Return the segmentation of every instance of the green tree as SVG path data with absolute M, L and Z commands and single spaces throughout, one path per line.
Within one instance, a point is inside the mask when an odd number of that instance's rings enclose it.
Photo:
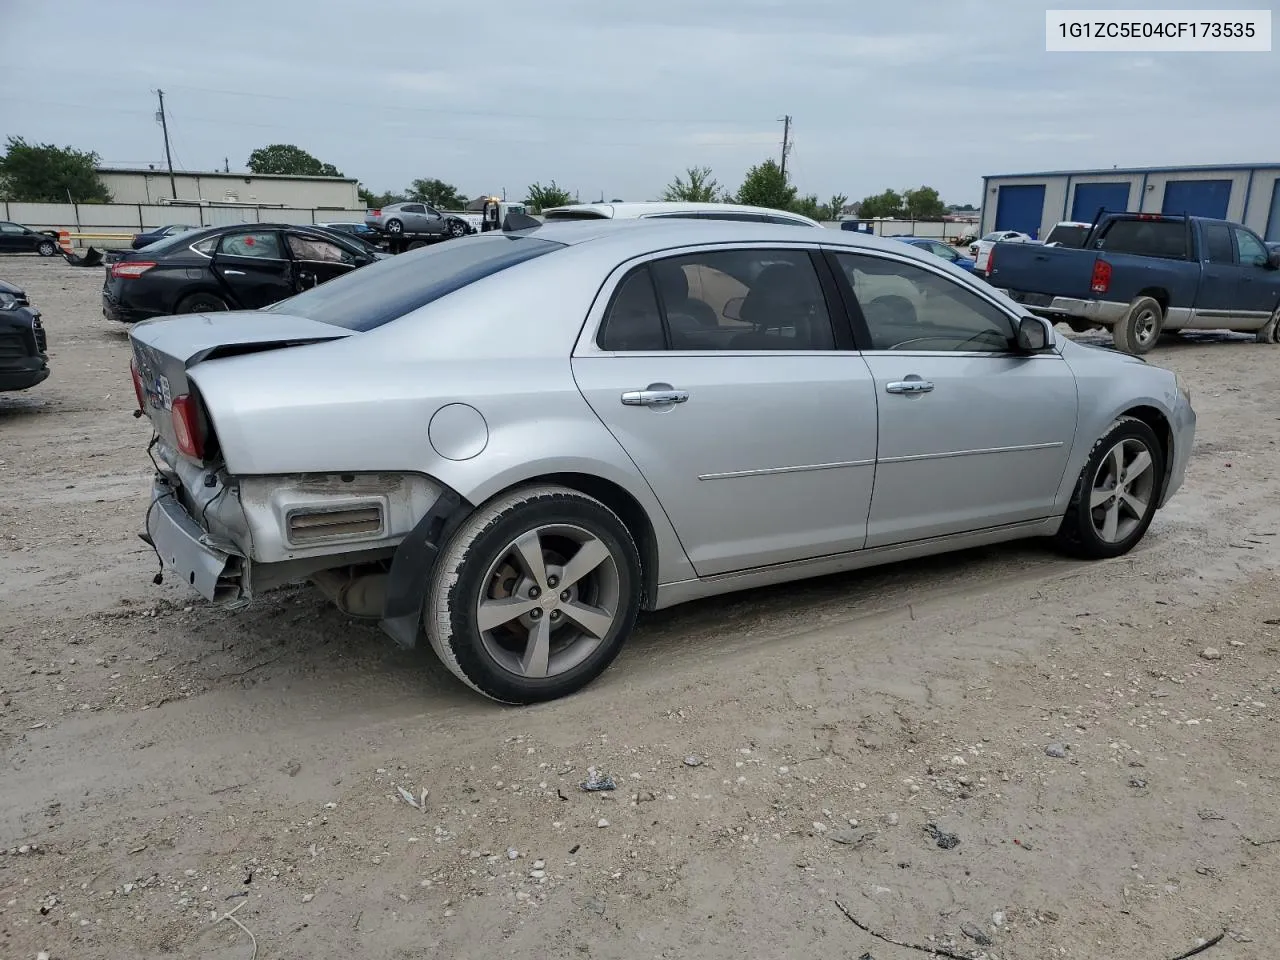
M 250 155 L 247 162 L 248 169 L 253 173 L 298 176 L 314 176 L 343 177 L 342 173 L 331 164 L 323 162 L 301 148 L 291 144 L 272 144 L 254 150 Z
M 895 190 L 887 189 L 883 193 L 867 197 L 859 203 L 859 218 L 868 219 L 881 217 L 888 218 L 900 218 L 904 212 L 904 204 L 903 197 Z
M 904 191 L 903 197 L 905 212 L 909 219 L 941 219 L 947 212 L 947 206 L 941 201 L 938 191 L 931 187 L 923 186 L 917 189 Z
M 810 194 L 799 198 L 792 205 L 790 209 L 794 212 L 816 220 L 828 219 L 827 211 L 819 202 L 816 194 Z
M 361 202 L 368 208 L 376 209 L 406 199 L 402 194 L 389 191 L 381 193 L 374 193 L 360 184 L 358 188 L 358 194 Z
M 68 195 L 76 203 L 109 203 L 113 198 L 98 176 L 95 168 L 100 158 L 96 153 L 50 144 L 28 143 L 23 137 L 11 136 L 7 138 L 5 154 L 0 157 L 0 195 L 5 199 L 24 202 L 68 202 Z
M 573 196 L 567 191 L 559 187 L 554 178 L 549 185 L 544 186 L 540 182 L 536 182 L 528 187 L 528 194 L 526 202 L 532 213 L 539 213 L 545 209 L 567 205 L 573 202 Z
M 777 161 L 770 159 L 749 168 L 736 197 L 738 203 L 784 210 L 791 210 L 797 199 L 797 188 L 789 184 Z
M 834 220 L 839 219 L 849 202 L 849 196 L 842 194 L 833 194 L 826 205 L 830 215 L 829 219 Z
M 718 202 L 724 191 L 713 177 L 711 167 L 688 167 L 686 171 L 687 181 L 678 175 L 665 189 L 661 199 L 667 201 L 698 202 Z
M 413 200 L 430 204 L 434 207 L 447 210 L 461 210 L 468 204 L 468 198 L 464 195 L 460 194 L 455 186 L 438 179 L 414 179 L 407 191 L 407 198 Z

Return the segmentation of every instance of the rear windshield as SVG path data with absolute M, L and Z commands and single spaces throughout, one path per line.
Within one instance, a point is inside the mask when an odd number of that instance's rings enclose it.
M 1045 243 L 1057 243 L 1065 247 L 1082 248 L 1090 228 L 1089 226 L 1060 225 L 1053 227 Z
M 266 311 L 298 316 L 360 332 L 372 330 L 470 284 L 508 268 L 564 247 L 560 242 L 496 233 L 448 241 L 439 245 L 394 256 L 362 268 L 267 307 Z
M 1094 244 L 1095 248 L 1109 251 L 1170 259 L 1185 259 L 1187 248 L 1187 227 L 1184 220 L 1146 220 L 1124 219 L 1113 221 L 1103 237 Z
M 597 211 L 585 210 L 564 210 L 562 211 L 548 211 L 543 215 L 545 220 L 585 220 L 608 219 L 605 214 Z

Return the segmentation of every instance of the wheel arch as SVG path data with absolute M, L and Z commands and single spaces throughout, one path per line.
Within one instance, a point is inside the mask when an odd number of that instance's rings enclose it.
M 1168 290 L 1161 286 L 1155 285 L 1144 288 L 1137 293 L 1133 299 L 1137 299 L 1143 297 L 1149 297 L 1155 300 L 1160 306 L 1163 313 L 1167 315 L 1171 301 L 1171 298 Z
M 1172 426 L 1164 412 L 1157 407 L 1145 404 L 1139 404 L 1120 412 L 1119 417 L 1131 417 L 1147 424 L 1156 435 L 1161 447 L 1161 452 L 1164 459 L 1164 474 L 1161 479 L 1161 495 L 1167 486 L 1174 462 L 1174 436 Z

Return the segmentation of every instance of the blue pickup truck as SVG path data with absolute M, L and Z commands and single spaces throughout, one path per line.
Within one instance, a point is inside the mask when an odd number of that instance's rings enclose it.
M 1222 329 L 1255 333 L 1259 342 L 1280 343 L 1280 253 L 1270 250 L 1254 232 L 1236 223 L 1206 218 L 1147 214 L 1117 213 L 1100 215 L 1079 248 L 997 243 L 986 266 L 986 280 L 1036 314 L 1067 324 L 1079 332 L 1097 327 L 1109 328 L 1118 349 L 1137 355 L 1148 352 L 1164 331 Z

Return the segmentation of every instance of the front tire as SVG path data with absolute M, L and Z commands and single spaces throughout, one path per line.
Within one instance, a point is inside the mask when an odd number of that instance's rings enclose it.
M 1159 302 L 1152 297 L 1141 296 L 1134 299 L 1124 317 L 1114 326 L 1112 333 L 1115 344 L 1121 351 L 1134 355 L 1142 355 L 1150 351 L 1158 341 L 1164 322 L 1164 311 Z
M 501 703 L 524 704 L 553 700 L 579 690 L 600 675 L 616 657 L 631 632 L 639 610 L 641 588 L 640 561 L 635 542 L 621 520 L 603 503 L 569 488 L 548 485 L 522 488 L 503 494 L 478 508 L 457 530 L 440 555 L 422 616 L 430 646 L 448 669 L 476 691 Z
M 1087 559 L 1105 559 L 1120 556 L 1130 551 L 1144 536 L 1154 516 L 1163 487 L 1165 464 L 1164 454 L 1154 430 L 1145 422 L 1129 416 L 1119 417 L 1095 444 L 1078 480 L 1070 504 L 1056 538 L 1059 548 L 1072 555 Z
M 454 220 L 449 223 L 447 231 L 449 237 L 455 239 L 465 236 L 467 232 L 467 226 L 461 221 Z
M 51 240 L 46 240 L 39 243 L 37 247 L 37 253 L 42 257 L 53 257 L 57 252 L 57 245 Z

